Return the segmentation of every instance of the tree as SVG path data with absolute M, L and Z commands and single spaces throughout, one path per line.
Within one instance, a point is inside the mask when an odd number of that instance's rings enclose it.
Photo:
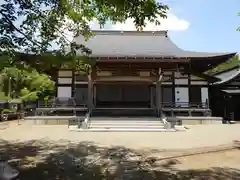
M 66 35 L 66 31 L 76 36 L 81 34 L 87 39 L 94 34 L 90 31 L 89 22 L 96 19 L 103 26 L 107 20 L 114 23 L 119 22 L 123 22 L 129 18 L 133 18 L 137 29 L 141 30 L 145 25 L 146 20 L 159 24 L 158 17 L 166 18 L 168 7 L 162 3 L 158 3 L 154 0 L 60 0 L 2 0 L 0 7 L 0 70 L 8 85 L 8 91 L 11 86 L 11 91 L 15 90 L 18 96 L 25 98 L 45 97 L 53 92 L 53 83 L 45 73 L 51 74 L 53 68 L 58 69 L 59 67 L 66 66 L 74 68 L 78 71 L 88 72 L 94 62 L 88 60 L 91 50 L 84 46 L 69 41 Z M 76 54 L 79 49 L 82 53 L 81 57 Z
M 44 57 L 49 49 L 57 46 L 53 53 L 49 53 L 55 56 L 65 56 L 64 61 L 71 61 L 74 67 L 81 68 L 85 63 L 86 58 L 92 51 L 85 46 L 70 42 L 66 36 L 66 31 L 70 32 L 75 36 L 82 34 L 86 39 L 93 35 L 88 25 L 90 21 L 97 19 L 103 27 L 106 21 L 110 21 L 114 23 L 119 22 L 123 22 L 129 18 L 133 18 L 137 29 L 140 30 L 145 26 L 146 20 L 159 24 L 158 17 L 166 18 L 166 15 L 168 8 L 165 4 L 159 3 L 154 0 L 71 0 L 4 0 L 0 8 L 0 51 L 6 53 L 0 57 L 3 59 L 7 56 L 8 64 L 12 65 L 16 63 L 15 53 L 19 52 L 39 54 Z M 82 57 L 76 57 L 76 51 L 80 49 L 83 53 Z M 52 63 L 58 63 L 59 59 L 55 61 L 49 61 Z
M 36 100 L 40 98 L 43 99 L 53 94 L 55 89 L 54 88 L 54 83 L 47 75 L 38 73 L 37 71 L 31 68 L 27 67 L 22 69 L 14 67 L 7 67 L 2 70 L 2 75 L 5 80 L 3 83 L 3 86 L 5 90 L 5 94 L 7 94 L 11 97 L 8 98 L 19 98 L 25 101 L 31 101 Z

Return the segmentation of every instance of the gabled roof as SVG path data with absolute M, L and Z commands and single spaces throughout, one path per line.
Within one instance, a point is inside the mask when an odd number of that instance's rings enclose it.
M 187 51 L 180 48 L 174 43 L 172 41 L 168 36 L 167 31 L 158 31 L 154 32 L 146 31 L 109 31 L 102 30 L 98 31 L 92 31 L 96 34 L 87 41 L 86 42 L 83 36 L 76 37 L 73 41 L 79 44 L 83 44 L 87 47 L 92 50 L 92 56 L 95 57 L 153 57 L 157 58 L 161 57 L 174 58 L 203 58 L 225 56 L 225 55 L 236 54 L 234 53 L 213 53 L 203 52 Z
M 237 67 L 231 69 L 227 71 L 221 72 L 214 75 L 217 79 L 218 78 L 222 80 L 215 83 L 214 84 L 214 85 L 223 84 L 228 82 L 234 79 L 240 75 L 240 68 L 239 66 L 235 66 Z

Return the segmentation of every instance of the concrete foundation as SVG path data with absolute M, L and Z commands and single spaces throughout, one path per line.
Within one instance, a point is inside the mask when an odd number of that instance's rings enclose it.
M 175 118 L 177 118 L 179 123 L 181 124 L 179 125 L 192 125 L 207 124 L 205 125 L 210 124 L 222 124 L 222 120 L 224 120 L 220 117 L 199 117 L 183 116 L 178 116 Z
M 33 124 L 37 124 L 42 125 L 46 124 L 47 125 L 68 125 L 70 119 L 71 124 L 77 124 L 77 117 L 75 116 L 28 116 L 30 117 L 25 117 L 24 120 L 29 121 Z M 180 125 L 187 125 L 210 124 L 222 124 L 222 118 L 220 117 L 200 117 L 182 116 L 177 116 L 176 118 L 178 122 L 177 124 Z M 138 118 L 141 119 L 141 117 Z M 146 117 L 143 118 L 146 119 Z M 121 120 L 121 118 L 118 119 Z M 132 118 L 128 119 L 131 120 L 131 119 Z M 149 121 L 151 121 L 150 119 Z
M 68 125 L 70 121 L 71 123 L 72 121 L 73 124 L 74 120 L 77 125 L 77 118 L 79 117 L 75 116 L 28 116 L 30 117 L 25 117 L 24 120 L 27 121 L 31 122 L 32 124 L 43 125 Z

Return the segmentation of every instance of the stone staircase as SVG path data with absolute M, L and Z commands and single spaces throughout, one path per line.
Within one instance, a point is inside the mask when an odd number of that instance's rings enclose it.
M 156 117 L 156 111 L 154 109 L 148 108 L 96 108 L 92 110 L 92 117 Z
M 70 130 L 76 131 L 89 132 L 138 132 L 174 132 L 178 130 L 174 129 L 166 129 L 161 121 L 154 117 L 92 117 L 90 121 L 88 129 L 79 128 L 75 127 L 70 128 Z

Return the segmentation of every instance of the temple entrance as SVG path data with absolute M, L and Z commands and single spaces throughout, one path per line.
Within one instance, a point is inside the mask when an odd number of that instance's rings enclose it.
M 141 108 L 139 107 L 146 108 L 150 108 L 151 103 L 150 100 L 150 88 L 151 87 L 146 84 L 96 84 L 96 99 L 95 104 L 96 102 L 96 107 L 101 107 L 122 108 Z

